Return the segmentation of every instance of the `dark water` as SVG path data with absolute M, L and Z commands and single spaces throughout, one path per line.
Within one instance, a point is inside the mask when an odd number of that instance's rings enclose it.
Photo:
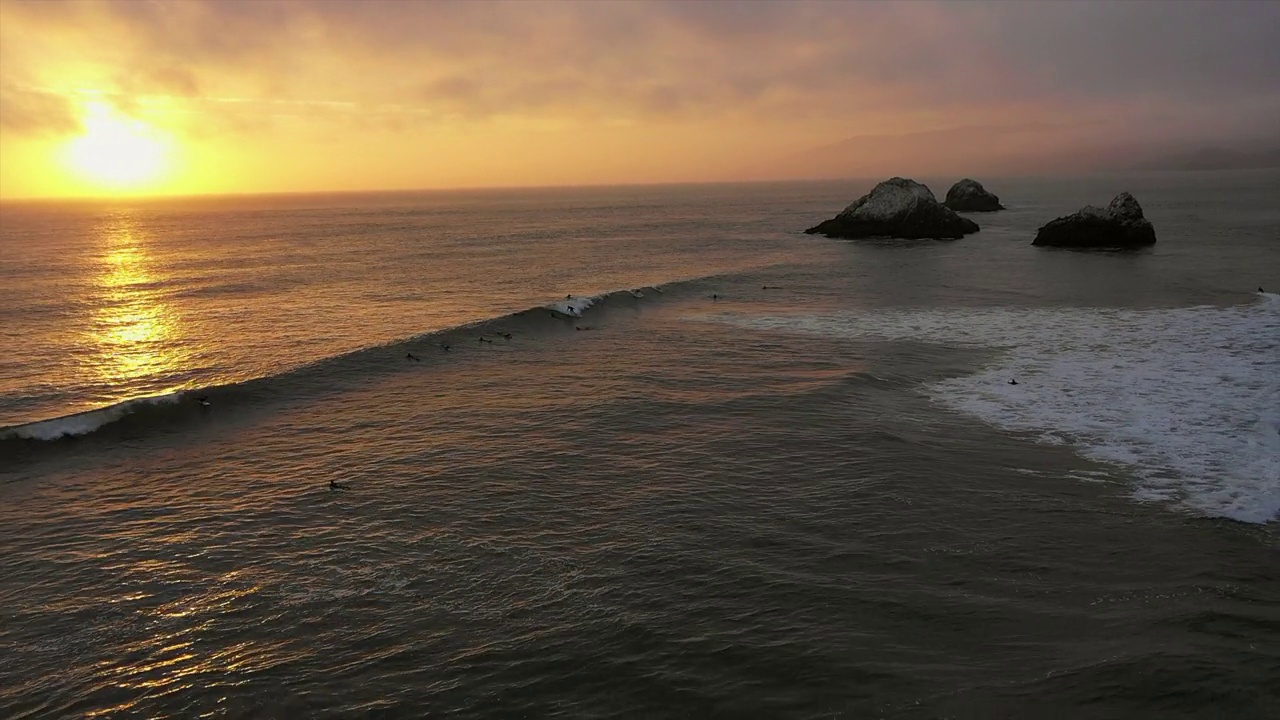
M 1013 210 L 977 218 L 984 232 L 953 243 L 839 242 L 795 234 L 867 189 L 860 183 L 266 200 L 194 207 L 3 209 L 4 288 L 6 337 L 33 338 L 0 366 L 9 430 L 0 447 L 0 716 L 438 717 L 1267 717 L 1280 699 L 1280 470 L 1280 300 L 1248 291 L 1276 284 L 1280 177 L 1256 173 L 988 183 Z M 1160 234 L 1156 248 L 1136 254 L 1054 253 L 1028 245 L 1038 223 L 1125 189 L 1137 195 Z M 94 347 L 83 363 L 40 369 L 38 357 Z M 149 393 L 167 399 L 111 407 Z

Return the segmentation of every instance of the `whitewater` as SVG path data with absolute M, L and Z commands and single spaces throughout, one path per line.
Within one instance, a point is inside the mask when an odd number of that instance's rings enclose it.
M 718 317 L 752 327 L 827 334 L 853 340 L 925 342 L 943 346 L 965 346 L 998 349 L 997 359 L 978 372 L 933 383 L 920 388 L 940 403 L 1010 431 L 1030 433 L 1043 442 L 1071 444 L 1091 459 L 1121 464 L 1141 480 L 1134 493 L 1138 499 L 1178 503 L 1201 512 L 1253 523 L 1273 521 L 1280 515 L 1280 295 L 1260 294 L 1257 302 L 1238 306 L 1141 310 L 1106 308 L 980 308 L 919 310 L 883 309 L 832 316 Z

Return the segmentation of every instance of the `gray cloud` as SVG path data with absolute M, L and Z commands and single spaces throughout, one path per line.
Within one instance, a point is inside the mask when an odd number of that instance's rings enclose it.
M 78 132 L 81 126 L 71 102 L 64 96 L 38 90 L 26 89 L 14 85 L 0 84 L 0 129 L 20 135 L 63 135 Z
M 131 0 L 86 6 L 55 3 L 7 5 L 5 12 L 48 27 L 84 26 L 91 20 L 122 28 L 135 39 L 134 55 L 121 62 L 119 93 L 215 94 L 218 77 L 240 77 L 263 97 L 345 101 L 416 108 L 438 116 L 478 119 L 512 113 L 573 114 L 584 118 L 627 114 L 657 120 L 740 113 L 779 122 L 797 116 L 835 121 L 867 114 L 962 113 L 958 123 L 983 121 L 1032 106 L 1045 117 L 1123 112 L 1133 122 L 1197 112 L 1206 119 L 1280 109 L 1280 2 L 1070 3 L 970 2 L 966 3 L 770 2 L 343 2 L 183 2 Z M 348 75 L 330 69 L 348 57 Z

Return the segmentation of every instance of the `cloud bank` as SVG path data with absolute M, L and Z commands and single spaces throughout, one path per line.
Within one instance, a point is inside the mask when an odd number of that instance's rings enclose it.
M 0 2 L 0 132 L 9 138 L 75 132 L 74 102 L 86 92 L 110 99 L 125 113 L 167 113 L 164 121 L 193 138 L 233 137 L 262 139 L 304 128 L 321 136 L 358 144 L 393 135 L 407 147 L 433 148 L 429 135 L 511 149 L 519 132 L 566 148 L 574 136 L 595 150 L 655 143 L 646 155 L 671 156 L 670 180 L 730 173 L 756 159 L 785 156 L 854 136 L 899 135 L 971 127 L 1071 126 L 1071 142 L 1122 143 L 1152 138 L 1258 138 L 1280 126 L 1280 2 L 1093 3 L 927 2 L 377 2 L 186 2 L 162 0 L 115 2 L 9 2 Z M 582 179 L 653 179 L 662 169 L 631 161 L 647 153 L 625 148 L 614 166 L 578 173 Z M 1042 142 L 1063 141 L 1057 130 Z

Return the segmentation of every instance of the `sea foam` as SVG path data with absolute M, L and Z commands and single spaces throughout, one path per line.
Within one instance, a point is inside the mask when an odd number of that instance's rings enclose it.
M 128 400 L 103 408 L 21 425 L 0 428 L 0 439 L 38 440 L 47 441 L 88 434 L 137 411 L 152 406 L 171 405 L 180 401 L 184 395 L 180 391 L 168 394 Z
M 1069 443 L 1090 459 L 1125 465 L 1140 481 L 1135 497 L 1185 505 L 1207 514 L 1260 524 L 1280 518 L 1280 296 L 1262 295 L 1256 303 L 1241 306 L 1143 310 L 1077 308 L 899 309 L 826 316 L 727 318 L 750 326 L 804 331 L 866 340 L 890 341 L 907 340 L 954 346 L 1003 348 L 997 360 L 977 373 L 932 383 L 923 388 L 935 401 L 1007 430 L 1034 433 L 1046 442 Z

